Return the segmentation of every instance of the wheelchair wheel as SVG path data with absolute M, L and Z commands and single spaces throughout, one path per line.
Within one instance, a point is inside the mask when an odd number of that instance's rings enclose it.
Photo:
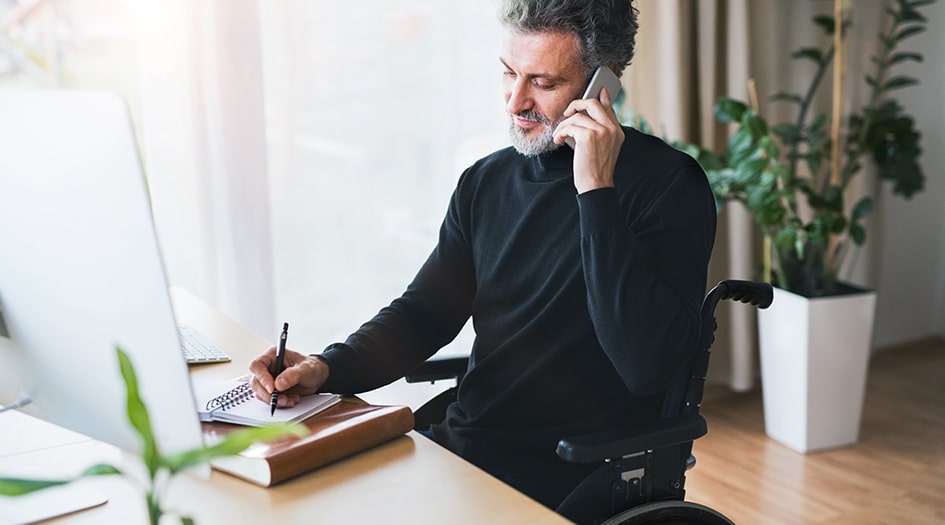
M 662 501 L 643 505 L 629 509 L 605 521 L 600 525 L 734 525 L 733 522 L 720 513 L 708 507 L 695 503 L 683 501 Z

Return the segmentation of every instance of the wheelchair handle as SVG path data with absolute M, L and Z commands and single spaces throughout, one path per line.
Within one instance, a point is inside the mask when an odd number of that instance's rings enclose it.
M 717 300 L 722 300 L 729 299 L 752 305 L 762 309 L 768 308 L 773 303 L 773 288 L 770 283 L 762 282 L 738 280 L 726 280 L 720 282 L 710 293 L 710 295 L 718 294 Z

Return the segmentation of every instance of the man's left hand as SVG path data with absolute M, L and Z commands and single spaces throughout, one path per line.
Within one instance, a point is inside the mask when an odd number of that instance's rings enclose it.
M 624 139 L 624 133 L 611 103 L 610 94 L 603 88 L 599 99 L 579 99 L 572 102 L 564 112 L 565 119 L 559 124 L 554 133 L 554 141 L 558 144 L 564 143 L 566 138 L 571 138 L 574 143 L 574 184 L 579 194 L 599 188 L 614 186 L 613 172 L 620 149 Z

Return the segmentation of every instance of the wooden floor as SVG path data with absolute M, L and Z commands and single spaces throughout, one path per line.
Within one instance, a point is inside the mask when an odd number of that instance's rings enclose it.
M 707 390 L 703 412 L 709 424 L 709 434 L 695 443 L 696 467 L 687 475 L 688 500 L 703 503 L 726 514 L 738 525 L 822 524 L 895 525 L 945 524 L 945 341 L 932 340 L 883 351 L 872 357 L 868 379 L 860 441 L 856 446 L 803 455 L 764 436 L 763 410 L 760 392 L 744 394 Z

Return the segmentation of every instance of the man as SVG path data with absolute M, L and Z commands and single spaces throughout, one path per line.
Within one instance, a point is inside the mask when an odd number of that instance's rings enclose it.
M 513 145 L 476 162 L 460 178 L 441 228 L 438 244 L 405 292 L 344 342 L 331 345 L 318 357 L 286 352 L 286 370 L 273 382 L 274 352 L 272 348 L 250 364 L 256 396 L 268 401 L 274 386 L 280 390 L 279 406 L 293 405 L 299 396 L 321 391 L 353 394 L 373 389 L 399 379 L 454 338 L 471 315 L 476 332 L 469 369 L 444 422 L 432 427 L 429 436 L 439 443 L 553 509 L 595 466 L 569 464 L 554 455 L 559 438 L 604 429 L 616 422 L 657 419 L 663 393 L 673 373 L 696 347 L 706 270 L 715 232 L 715 205 L 704 174 L 694 160 L 653 137 L 620 126 L 610 101 L 615 94 L 602 91 L 600 99 L 578 100 L 597 66 L 608 66 L 619 75 L 631 60 L 637 23 L 631 0 L 506 0 L 500 15 L 508 34 L 500 58 L 504 68 L 503 82 Z

